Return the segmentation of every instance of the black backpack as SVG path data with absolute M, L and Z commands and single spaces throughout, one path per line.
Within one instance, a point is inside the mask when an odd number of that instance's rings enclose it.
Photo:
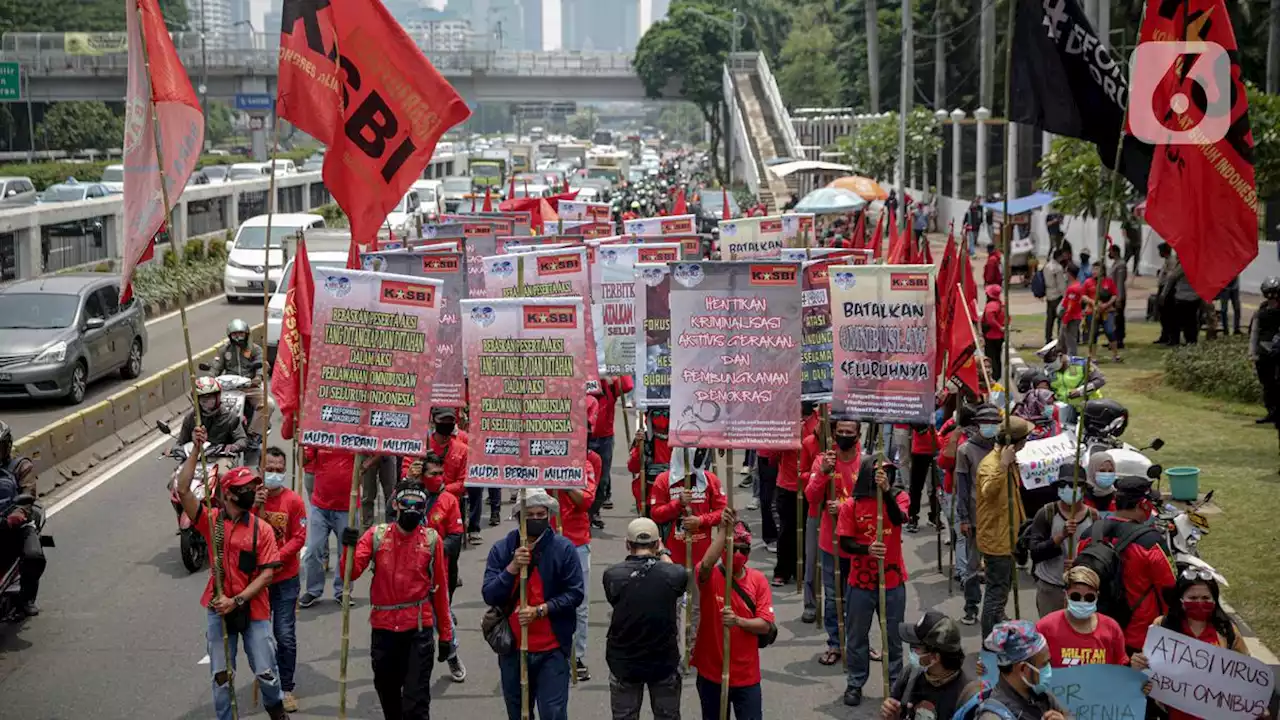
M 0 517 L 4 517 L 13 506 L 15 500 L 22 492 L 16 472 L 19 459 L 14 459 L 8 463 L 0 465 Z
M 1098 603 L 1098 612 L 1111 617 L 1123 628 L 1131 621 L 1135 607 L 1140 607 L 1154 589 L 1154 585 L 1148 587 L 1134 604 L 1129 604 L 1124 585 L 1123 551 L 1131 544 L 1149 533 L 1157 533 L 1155 529 L 1146 525 L 1109 519 L 1094 524 L 1091 530 L 1090 541 L 1077 555 L 1074 564 L 1092 569 L 1100 579 Z
M 752 619 L 757 618 L 758 610 L 756 604 L 749 594 L 742 587 L 739 583 L 733 583 L 733 590 L 744 603 L 751 614 Z M 778 633 L 776 624 L 771 622 L 769 630 L 765 635 L 757 635 L 758 647 L 762 649 L 768 647 L 776 642 Z M 721 563 L 717 568 L 723 576 L 726 572 L 724 567 Z

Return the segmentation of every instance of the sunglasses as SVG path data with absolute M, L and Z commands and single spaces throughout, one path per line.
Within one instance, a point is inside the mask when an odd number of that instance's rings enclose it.
M 1085 593 L 1073 592 L 1068 595 L 1068 600 L 1075 602 L 1084 602 L 1089 603 L 1096 602 L 1098 596 L 1094 593 Z
M 1188 567 L 1180 573 L 1182 579 L 1190 581 L 1210 581 L 1214 580 L 1213 574 L 1209 571 L 1192 567 Z

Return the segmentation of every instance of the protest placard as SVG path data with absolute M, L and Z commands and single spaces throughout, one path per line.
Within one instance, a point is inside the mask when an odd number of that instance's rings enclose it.
M 689 261 L 698 261 L 703 259 L 703 244 L 701 236 L 694 234 L 681 234 L 659 235 L 640 234 L 628 237 L 629 241 L 642 243 L 663 242 L 675 242 L 681 244 L 682 260 Z
M 934 267 L 930 265 L 833 265 L 829 268 L 830 298 L 834 339 L 832 414 L 834 418 L 897 423 L 928 423 L 933 419 L 935 394 L 933 366 L 936 349 L 934 301 Z
M 410 247 L 426 243 L 452 240 L 456 241 L 460 250 L 463 237 L 463 225 L 459 222 L 442 222 L 422 223 L 421 228 L 421 237 L 411 238 L 409 243 Z
M 782 239 L 784 248 L 802 248 L 817 244 L 814 236 L 815 228 L 815 215 L 810 213 L 787 213 L 782 216 Z
M 592 318 L 602 376 L 613 377 L 632 374 L 635 370 L 637 332 L 635 318 L 635 266 L 639 263 L 659 263 L 674 262 L 680 260 L 680 245 L 675 243 L 627 244 L 607 244 L 592 248 L 595 241 L 590 241 L 588 247 L 594 249 L 590 264 L 592 287 Z
M 1057 479 L 1060 468 L 1065 464 L 1075 463 L 1076 454 L 1076 438 L 1074 429 L 1045 439 L 1029 441 L 1016 455 L 1023 486 L 1029 491 L 1050 485 Z
M 850 258 L 844 263 L 849 265 L 870 264 L 872 254 L 870 250 L 861 250 L 837 248 L 782 248 L 780 252 L 780 259 L 787 261 L 801 262 L 809 260 L 845 258 Z
M 361 453 L 420 455 L 425 453 L 424 439 L 431 430 L 429 411 L 432 399 L 433 361 L 440 318 L 442 280 L 355 270 L 314 267 L 313 339 L 307 366 L 307 389 L 301 421 L 301 440 L 306 446 L 336 448 Z
M 1273 671 L 1267 664 L 1255 658 L 1187 636 L 1153 624 L 1148 630 L 1143 650 L 1148 659 L 1150 679 L 1152 683 L 1151 698 L 1196 717 L 1253 719 L 1262 716 L 1267 709 L 1275 684 Z
M 625 234 L 632 235 L 663 235 L 690 234 L 696 232 L 696 219 L 693 214 L 675 216 L 642 218 L 623 222 Z
M 549 234 L 538 236 L 499 236 L 495 241 L 496 254 L 508 254 L 516 251 L 511 249 L 518 246 L 533 247 L 537 249 L 542 249 L 548 247 L 562 247 L 572 245 L 582 245 L 584 240 L 581 236 Z
M 512 234 L 512 222 L 508 219 L 479 219 L 472 216 L 454 215 L 441 217 L 449 222 L 456 223 L 461 227 L 463 247 L 467 262 L 468 297 L 485 297 L 482 258 L 496 254 L 496 238 L 500 235 L 508 236 Z
M 808 261 L 802 264 L 803 272 L 802 317 L 803 321 L 802 340 L 802 399 L 830 403 L 832 392 L 832 336 L 829 297 L 829 269 L 834 264 L 844 264 L 848 259 Z M 857 264 L 865 264 L 865 258 L 857 258 Z
M 1125 666 L 1101 664 L 1054 667 L 1050 684 L 1050 690 L 1071 720 L 1142 720 L 1146 715 L 1146 697 L 1141 690 L 1147 679 L 1143 673 Z M 993 687 L 999 680 L 996 655 L 983 649 L 979 654 L 984 671 L 980 679 Z
M 458 252 L 441 251 L 433 252 L 415 249 L 407 252 L 362 253 L 362 265 L 365 270 L 411 276 L 436 278 L 442 282 L 439 299 L 440 319 L 431 363 L 435 370 L 432 382 L 432 403 L 437 406 L 460 407 L 464 397 L 464 381 L 461 345 L 461 327 L 459 323 L 460 301 L 467 297 L 467 279 L 465 271 L 465 256 Z
M 596 203 L 561 199 L 558 203 L 557 213 L 560 219 L 566 221 L 586 221 L 606 223 L 610 221 L 611 207 L 609 203 Z
M 586 398 L 582 391 L 588 369 L 594 369 L 594 362 L 586 362 L 586 313 L 582 298 L 573 298 L 466 300 L 462 304 L 464 350 L 470 381 L 468 472 L 465 483 L 469 487 L 540 487 L 550 490 L 586 487 Z
M 671 446 L 734 449 L 794 449 L 800 446 L 800 411 L 801 280 L 799 264 L 775 262 L 733 262 L 673 263 L 670 296 L 672 352 L 671 359 Z
M 574 247 L 488 257 L 483 259 L 486 297 L 498 298 L 577 297 L 582 299 L 586 308 L 590 306 L 592 295 L 586 247 Z M 590 310 L 584 310 L 585 340 L 586 359 L 592 364 L 583 371 L 587 378 L 587 391 L 593 392 L 599 389 L 598 352 Z
M 635 280 L 635 313 L 637 337 L 642 340 L 636 344 L 634 399 L 638 408 L 666 407 L 670 404 L 671 339 L 670 310 L 670 265 L 637 263 L 634 268 Z
M 510 222 L 512 226 L 508 232 L 502 233 L 508 235 L 532 236 L 532 213 L 528 211 L 500 211 L 498 212 L 475 212 L 464 216 L 473 219 L 490 219 Z
M 610 222 L 565 222 L 562 231 L 563 234 L 580 236 L 584 238 L 602 238 L 611 236 L 614 232 L 614 225 Z
M 779 258 L 783 243 L 783 218 L 779 216 L 742 218 L 719 222 L 720 236 L 719 258 L 726 260 L 743 260 L 769 258 Z

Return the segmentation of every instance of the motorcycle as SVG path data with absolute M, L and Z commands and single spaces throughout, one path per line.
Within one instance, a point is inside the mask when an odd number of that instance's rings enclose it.
M 205 565 L 208 556 L 207 543 L 184 510 L 177 489 L 177 482 L 181 469 L 193 450 L 193 443 L 189 442 L 172 448 L 159 457 L 176 460 L 178 466 L 172 474 L 166 486 L 171 504 L 177 516 L 180 555 L 184 568 L 193 573 L 200 571 Z M 205 465 L 197 465 L 191 483 L 191 490 L 196 499 L 203 503 L 207 495 L 211 495 L 213 504 L 219 505 L 218 481 L 222 469 L 216 458 L 225 456 L 207 456 Z M 161 433 L 172 436 L 170 426 L 158 421 L 156 425 Z
M 221 403 L 223 410 L 241 417 L 243 426 L 249 442 L 243 453 L 242 464 L 252 466 L 259 464 L 263 439 L 260 422 L 255 422 L 255 413 L 245 413 L 249 408 L 246 388 L 254 388 L 254 392 L 260 392 L 260 386 L 253 378 L 235 374 L 223 374 L 215 378 L 221 389 Z M 269 418 L 275 407 L 274 400 L 268 396 L 266 409 Z M 250 366 L 250 373 L 255 375 L 261 367 L 261 363 L 255 363 Z M 198 367 L 201 371 L 208 372 L 210 368 L 209 364 L 201 363 Z
M 20 601 L 21 576 L 20 567 L 20 553 L 15 552 L 11 563 L 0 576 L 0 618 L 7 620 L 24 617 Z M 27 519 L 23 526 L 35 528 L 39 535 L 40 546 L 46 548 L 56 547 L 53 537 L 43 533 L 46 520 L 45 512 L 34 496 L 22 493 L 14 498 L 12 508 L 25 507 L 27 511 Z
M 1198 542 L 1209 530 L 1208 519 L 1200 510 L 1211 501 L 1214 490 L 1210 490 L 1201 500 L 1182 510 L 1171 504 L 1166 504 L 1156 517 L 1155 524 L 1165 532 L 1167 546 L 1172 554 L 1176 565 L 1180 568 L 1190 566 L 1210 572 L 1218 584 L 1223 587 L 1229 586 L 1225 577 L 1209 564 L 1200 558 Z

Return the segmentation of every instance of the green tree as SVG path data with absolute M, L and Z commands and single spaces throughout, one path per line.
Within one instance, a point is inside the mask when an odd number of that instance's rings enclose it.
M 567 131 L 575 137 L 581 139 L 590 139 L 599 123 L 598 114 L 594 108 L 588 107 L 583 107 L 566 119 Z
M 104 149 L 120 147 L 123 141 L 123 122 L 104 103 L 95 101 L 59 102 L 52 105 L 37 128 L 37 137 L 45 143 L 47 149 L 63 150 L 73 152 L 89 149 Z
M 723 68 L 730 46 L 731 13 L 709 5 L 693 2 L 678 2 L 670 7 L 668 17 L 652 25 L 639 42 L 633 64 L 648 96 L 655 99 L 662 98 L 669 83 L 678 80 L 681 96 L 696 106 L 710 129 L 712 148 L 718 148 L 722 139 Z M 727 181 L 715 152 L 710 154 L 713 173 L 722 184 Z
M 844 153 L 856 173 L 878 180 L 886 180 L 891 178 L 896 163 L 898 139 L 898 123 L 895 114 L 861 123 L 852 135 L 838 139 L 836 144 L 838 149 Z
M 1280 95 L 1265 93 L 1250 85 L 1248 89 L 1249 115 L 1255 145 L 1254 158 L 1257 191 L 1260 198 L 1270 198 L 1280 193 Z
M 1095 145 L 1079 139 L 1059 137 L 1053 141 L 1049 153 L 1042 157 L 1039 163 L 1041 169 L 1040 188 L 1055 193 L 1054 209 L 1067 215 L 1075 215 L 1085 218 L 1105 218 L 1120 220 L 1128 216 L 1133 206 L 1138 200 L 1136 191 L 1128 181 L 1102 164 Z M 1113 191 L 1113 182 L 1119 184 Z
M 125 4 L 114 0 L 0 0 L 0 32 L 121 32 L 126 31 Z M 175 31 L 185 29 L 189 20 L 185 0 L 160 0 L 159 4 L 168 26 Z
M 842 90 L 841 79 L 835 58 L 837 47 L 836 38 L 825 18 L 822 6 L 814 4 L 799 6 L 792 20 L 791 29 L 780 52 L 780 66 L 775 72 L 779 89 L 785 103 L 791 107 L 832 107 L 839 103 Z
M 208 121 L 205 134 L 207 142 L 216 144 L 225 141 L 234 134 L 234 115 L 230 105 L 212 100 L 208 105 Z
M 696 144 L 702 140 L 703 118 L 697 107 L 689 103 L 675 103 L 664 106 L 653 124 L 670 138 L 678 141 Z
M 909 163 L 918 163 L 922 161 L 931 162 L 935 161 L 937 153 L 943 146 L 943 140 L 940 133 L 940 123 L 931 111 L 923 107 L 915 107 L 907 117 L 906 130 L 906 152 Z M 897 119 L 895 114 L 894 119 L 896 125 Z

